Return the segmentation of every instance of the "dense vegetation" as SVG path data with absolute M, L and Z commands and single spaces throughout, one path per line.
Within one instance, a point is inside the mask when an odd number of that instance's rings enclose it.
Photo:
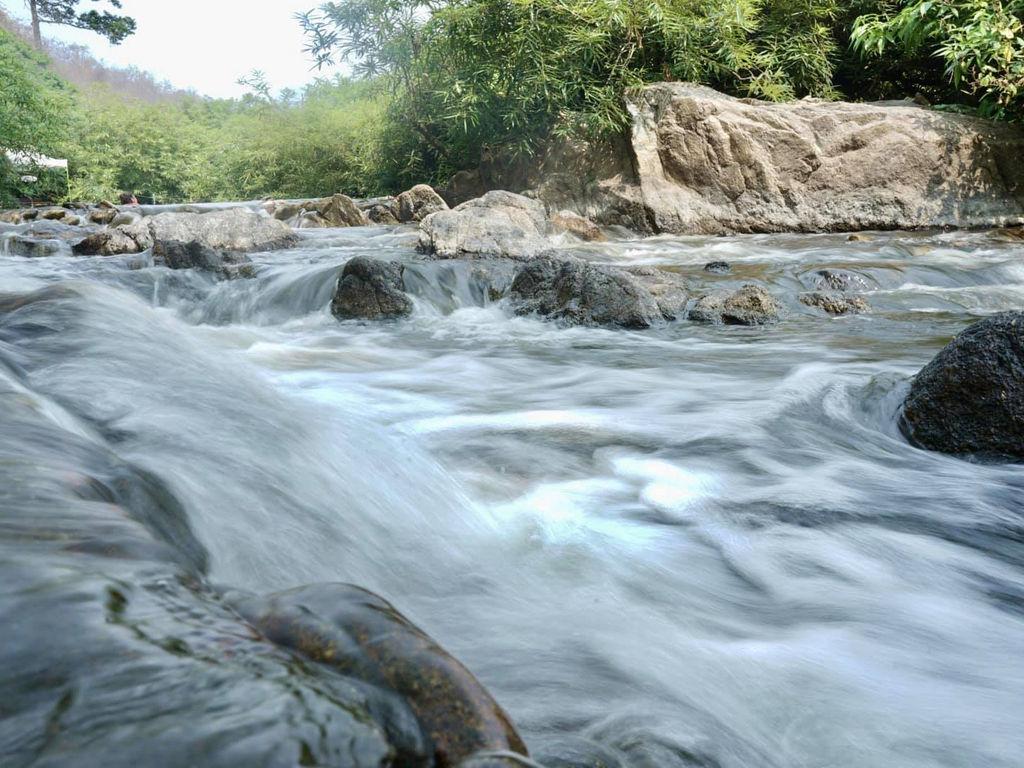
M 899 98 L 921 94 L 936 103 L 1015 120 L 1024 110 L 1024 0 L 490 0 L 350 0 L 324 4 L 303 17 L 312 56 L 322 61 L 345 59 L 356 78 L 317 81 L 303 92 L 274 95 L 258 73 L 248 79 L 252 94 L 241 100 L 212 100 L 166 88 L 138 73 L 104 71 L 76 49 L 53 48 L 51 64 L 15 35 L 0 31 L 0 146 L 51 153 L 70 159 L 70 197 L 96 199 L 127 189 L 162 201 L 316 195 L 342 190 L 355 195 L 382 194 L 424 180 L 441 181 L 454 171 L 475 165 L 486 154 L 532 152 L 553 134 L 599 141 L 620 131 L 627 122 L 624 95 L 645 82 L 668 79 L 698 81 L 735 95 L 781 100 L 805 96 L 858 99 Z M 76 78 L 74 87 L 54 71 Z

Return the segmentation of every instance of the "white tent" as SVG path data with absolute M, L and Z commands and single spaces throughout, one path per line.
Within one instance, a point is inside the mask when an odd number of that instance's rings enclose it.
M 6 158 L 16 167 L 57 168 L 67 170 L 69 162 L 65 159 L 58 159 L 47 157 L 43 155 L 26 152 L 21 152 L 5 151 Z

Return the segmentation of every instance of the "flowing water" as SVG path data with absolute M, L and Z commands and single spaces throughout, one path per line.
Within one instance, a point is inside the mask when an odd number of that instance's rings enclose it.
M 681 272 L 697 286 L 760 280 L 789 302 L 789 316 L 773 328 L 708 327 L 682 321 L 644 332 L 565 327 L 515 315 L 504 302 L 489 302 L 459 264 L 415 265 L 416 310 L 407 320 L 383 323 L 337 322 L 327 309 L 339 268 L 354 255 L 413 261 L 412 230 L 377 228 L 305 231 L 297 249 L 255 256 L 257 279 L 219 282 L 203 274 L 150 267 L 135 257 L 73 258 L 65 250 L 47 258 L 0 257 L 0 293 L 24 293 L 52 283 L 75 289 L 46 312 L 74 304 L 76 314 L 56 338 L 21 349 L 31 393 L 94 425 L 118 456 L 162 478 L 180 501 L 209 556 L 210 581 L 264 593 L 321 580 L 354 582 L 384 595 L 464 662 L 505 706 L 540 759 L 580 737 L 619 750 L 633 766 L 812 767 L 1021 766 L 1024 750 L 1024 468 L 976 464 L 913 448 L 900 436 L 896 417 L 910 377 L 969 321 L 1024 303 L 1024 246 L 997 242 L 981 234 L 880 234 L 859 243 L 837 236 L 659 238 L 588 246 L 575 252 L 604 263 L 656 265 Z M 873 312 L 830 319 L 794 302 L 823 266 L 861 274 Z M 701 271 L 713 259 L 731 262 L 734 273 L 720 278 Z

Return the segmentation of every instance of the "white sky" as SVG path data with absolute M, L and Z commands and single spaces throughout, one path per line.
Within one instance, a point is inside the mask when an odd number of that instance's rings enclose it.
M 133 65 L 181 88 L 190 88 L 207 95 L 221 97 L 237 96 L 246 91 L 235 80 L 254 69 L 263 69 L 275 91 L 285 87 L 299 87 L 317 76 L 303 50 L 304 38 L 292 14 L 316 7 L 320 0 L 123 0 L 121 13 L 135 17 L 138 31 L 118 46 L 112 46 L 96 34 L 49 24 L 42 25 L 43 36 L 87 46 L 98 59 L 119 67 Z M 14 16 L 25 20 L 28 16 L 23 0 L 6 0 L 1 3 Z M 87 9 L 92 3 L 83 3 L 82 8 Z

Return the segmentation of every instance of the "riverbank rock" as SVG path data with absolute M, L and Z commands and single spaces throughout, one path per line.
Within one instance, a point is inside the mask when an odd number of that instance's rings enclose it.
M 561 320 L 573 325 L 648 328 L 666 319 L 653 295 L 636 277 L 620 269 L 592 264 L 578 259 L 557 259 L 542 257 L 531 260 L 516 274 L 509 293 L 518 314 L 537 314 L 547 318 Z
M 582 240 L 590 242 L 602 242 L 608 239 L 597 224 L 571 211 L 559 211 L 551 217 L 551 224 L 556 232 L 566 232 L 575 236 Z
M 423 252 L 441 258 L 470 258 L 484 256 L 519 259 L 533 258 L 550 248 L 547 238 L 549 228 L 544 206 L 536 200 L 505 191 L 492 191 L 479 198 L 468 201 L 452 209 L 432 213 L 421 222 L 419 249 Z
M 927 449 L 958 455 L 975 455 L 986 458 L 1024 460 L 1024 312 L 1007 312 L 982 320 L 963 331 L 938 354 L 915 378 L 904 404 L 901 420 L 903 431 L 912 442 Z
M 329 584 L 304 587 L 264 598 L 252 598 L 233 601 L 240 613 L 273 643 L 290 648 L 315 661 L 399 694 L 408 704 L 433 749 L 434 764 L 440 768 L 453 768 L 463 759 L 481 751 L 504 750 L 526 755 L 526 748 L 507 715 L 469 671 L 383 599 L 361 588 L 342 584 Z
M 331 312 L 340 319 L 361 319 L 374 320 L 403 317 L 412 313 L 413 303 L 405 292 L 402 278 L 403 268 L 401 264 L 358 256 L 346 263 L 338 280 L 331 305 Z
M 799 295 L 799 301 L 807 306 L 819 308 L 829 314 L 834 315 L 856 314 L 869 311 L 870 307 L 868 303 L 863 297 L 836 292 L 810 292 Z
M 432 213 L 448 210 L 449 206 L 444 200 L 430 185 L 420 184 L 400 194 L 397 199 L 398 217 L 400 222 L 405 223 L 420 222 Z
M 748 283 L 735 292 L 717 292 L 701 297 L 690 311 L 689 318 L 694 321 L 703 323 L 741 325 L 761 325 L 775 323 L 782 317 L 782 306 L 767 290 L 760 286 Z
M 167 212 L 143 219 L 148 224 L 154 241 L 197 242 L 211 249 L 243 252 L 272 250 L 292 246 L 297 242 L 296 236 L 286 224 L 247 208 L 236 207 L 204 213 Z
M 225 279 L 248 278 L 255 277 L 255 268 L 250 259 L 243 254 L 214 250 L 196 241 L 184 243 L 173 241 L 158 241 L 153 248 L 153 260 L 155 265 L 167 267 L 171 269 L 196 269 L 212 273 Z

